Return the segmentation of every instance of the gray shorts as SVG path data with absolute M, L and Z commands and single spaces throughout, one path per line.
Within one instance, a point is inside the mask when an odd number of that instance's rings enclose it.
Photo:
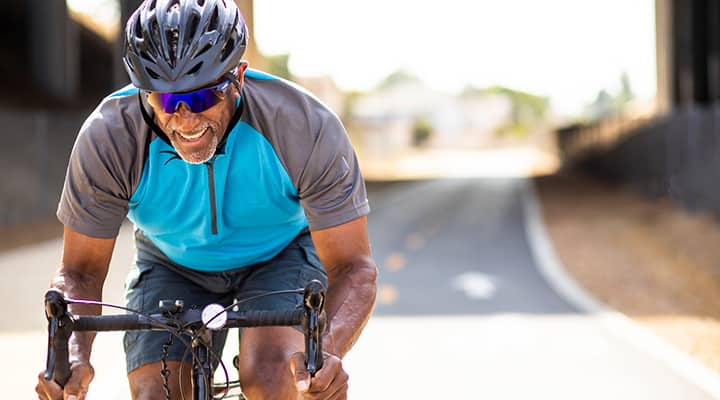
M 126 307 L 148 313 L 158 313 L 160 300 L 183 300 L 185 308 L 194 307 L 201 308 L 208 304 L 215 303 L 228 306 L 239 300 L 275 290 L 286 290 L 302 288 L 312 279 L 319 279 L 327 288 L 327 274 L 318 257 L 309 233 L 305 231 L 297 236 L 281 253 L 269 261 L 238 269 L 221 272 L 200 272 L 175 264 L 138 231 L 135 235 L 136 259 L 126 281 Z M 157 331 L 126 332 L 124 339 L 124 345 L 128 372 L 148 363 L 159 362 L 162 356 L 163 346 L 169 338 L 169 333 Z M 295 308 L 302 303 L 302 294 L 283 294 L 263 297 L 241 304 L 239 310 L 267 310 Z M 191 360 L 191 355 L 181 340 L 175 339 L 169 349 L 167 360 Z M 227 331 L 214 332 L 213 341 L 214 352 L 219 355 L 224 347 Z

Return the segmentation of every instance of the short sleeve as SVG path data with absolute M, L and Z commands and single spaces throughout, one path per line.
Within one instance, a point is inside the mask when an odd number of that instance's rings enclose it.
M 69 161 L 67 172 L 56 216 L 65 226 L 88 236 L 102 238 L 113 238 L 117 236 L 121 225 L 127 214 L 132 185 L 129 165 L 136 152 L 134 140 L 130 140 L 126 124 L 122 120 L 121 113 L 114 105 L 102 105 L 91 114 L 82 127 L 75 142 Z
M 327 228 L 347 222 L 368 214 L 370 209 L 365 186 L 357 158 L 348 136 L 341 122 L 334 114 L 328 112 L 323 115 L 316 138 L 300 180 L 298 195 L 307 217 L 310 229 L 315 230 Z

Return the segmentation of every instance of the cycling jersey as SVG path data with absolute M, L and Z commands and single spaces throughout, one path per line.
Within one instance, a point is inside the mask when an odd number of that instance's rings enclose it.
M 238 268 L 269 260 L 279 253 L 304 229 L 316 230 L 342 224 L 367 214 L 369 210 L 365 187 L 354 151 L 338 117 L 314 97 L 292 83 L 255 70 L 247 70 L 239 101 L 239 117 L 214 157 L 204 164 L 190 164 L 180 159 L 171 145 L 157 136 L 143 118 L 140 107 L 152 111 L 136 88 L 128 87 L 107 97 L 88 118 L 81 129 L 73 149 L 57 214 L 62 223 L 74 230 L 92 237 L 111 238 L 116 236 L 125 217 L 173 261 L 183 266 L 202 271 L 220 271 Z

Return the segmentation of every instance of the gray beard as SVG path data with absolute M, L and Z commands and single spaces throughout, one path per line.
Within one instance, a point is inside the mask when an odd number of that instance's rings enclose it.
M 194 165 L 203 164 L 210 160 L 216 153 L 219 142 L 218 137 L 213 135 L 210 143 L 205 149 L 187 154 L 177 150 L 178 155 L 186 162 Z

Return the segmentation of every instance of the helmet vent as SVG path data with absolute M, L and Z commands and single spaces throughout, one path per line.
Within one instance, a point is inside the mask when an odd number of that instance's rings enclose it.
M 235 47 L 235 40 L 234 38 L 230 38 L 225 44 L 225 45 L 222 50 L 221 57 L 221 61 L 225 61 L 225 60 L 233 51 Z
M 203 62 L 201 61 L 192 68 L 192 69 L 188 71 L 187 75 L 192 75 L 196 73 L 202 68 Z
M 235 17 L 233 22 L 233 26 L 237 26 L 240 17 L 239 10 L 237 10 L 235 14 Z
M 195 35 L 199 24 L 200 18 L 197 14 L 194 14 L 190 19 L 188 25 L 188 29 L 186 35 L 191 37 Z
M 152 0 L 149 5 L 148 8 L 149 11 L 151 11 L 155 9 L 156 7 L 156 0 Z
M 145 67 L 145 69 L 149 76 L 150 76 L 154 79 L 158 79 L 159 78 L 159 74 L 158 74 L 154 71 L 151 69 L 147 67 Z
M 179 8 L 180 6 L 180 0 L 171 0 L 168 4 L 167 8 L 167 12 L 170 12 L 173 7 L 175 7 Z
M 162 36 L 161 35 L 157 20 L 153 19 L 150 23 L 150 27 L 151 35 L 154 40 L 156 43 L 160 41 Z
M 170 48 L 169 57 L 169 62 L 172 67 L 175 67 L 177 60 L 177 51 L 179 39 L 179 33 L 177 29 L 173 29 L 166 31 L 166 39 L 168 44 Z
M 141 39 L 143 38 L 143 33 L 141 24 L 139 20 L 135 20 L 134 27 L 134 33 L 136 38 Z
M 197 0 L 197 5 L 202 7 L 203 5 L 204 7 L 205 1 L 205 0 Z
M 212 16 L 208 25 L 207 31 L 209 32 L 216 31 L 218 27 L 219 19 L 219 12 L 217 6 L 214 9 Z
M 199 51 L 195 54 L 195 57 L 197 57 L 201 55 L 212 48 L 212 45 L 209 43 L 208 43 Z
M 140 56 L 144 59 L 148 61 L 153 62 L 155 61 L 147 52 L 143 50 L 144 51 L 140 51 Z

